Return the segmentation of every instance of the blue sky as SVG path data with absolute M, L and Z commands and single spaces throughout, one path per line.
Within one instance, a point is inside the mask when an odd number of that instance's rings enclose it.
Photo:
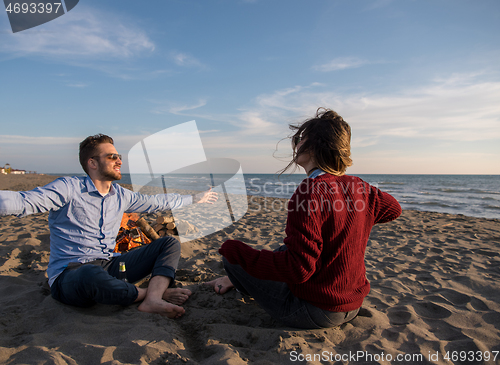
M 196 120 L 207 157 L 232 157 L 240 162 L 244 173 L 273 173 L 285 166 L 290 155 L 290 140 L 279 141 L 289 134 L 288 124 L 302 122 L 322 106 L 336 110 L 351 125 L 353 165 L 347 173 L 500 174 L 500 2 L 496 0 L 358 0 L 151 0 L 147 1 L 113 0 L 80 0 L 79 4 L 67 14 L 43 25 L 13 34 L 6 13 L 0 15 L 0 166 L 9 163 L 14 168 L 50 173 L 81 172 L 77 156 L 79 142 L 90 134 L 103 133 L 113 136 L 117 149 L 124 155 L 143 138 L 181 123 Z

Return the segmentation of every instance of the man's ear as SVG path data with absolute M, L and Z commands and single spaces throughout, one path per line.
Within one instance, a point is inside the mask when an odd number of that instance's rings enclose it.
M 89 170 L 97 170 L 98 166 L 98 162 L 94 159 L 92 158 L 91 157 L 88 161 L 87 165 Z

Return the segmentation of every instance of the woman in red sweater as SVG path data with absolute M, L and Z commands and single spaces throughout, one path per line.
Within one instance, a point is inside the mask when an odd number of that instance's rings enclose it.
M 257 250 L 240 241 L 228 240 L 219 249 L 228 276 L 209 282 L 217 293 L 222 294 L 235 287 L 242 293 L 250 295 L 274 318 L 291 327 L 313 329 L 337 326 L 349 321 L 356 316 L 371 287 L 365 275 L 364 254 L 371 229 L 374 224 L 388 222 L 397 218 L 401 213 L 401 207 L 395 198 L 354 176 L 345 175 L 345 171 L 352 163 L 350 156 L 351 131 L 349 125 L 334 110 L 318 109 L 316 115 L 299 126 L 289 126 L 295 132 L 292 138 L 293 159 L 283 172 L 295 164 L 301 166 L 308 176 L 298 187 L 289 202 L 284 245 L 274 251 Z

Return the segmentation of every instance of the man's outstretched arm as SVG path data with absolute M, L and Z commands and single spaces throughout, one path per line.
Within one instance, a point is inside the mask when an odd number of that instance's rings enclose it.
M 21 217 L 31 214 L 38 213 L 42 213 L 50 210 L 59 208 L 66 204 L 66 198 L 69 194 L 68 191 L 70 190 L 67 184 L 59 178 L 43 187 L 38 187 L 30 191 L 23 191 L 19 192 L 15 191 L 0 191 L 0 215 L 14 215 Z
M 147 195 L 136 193 L 118 186 L 117 188 L 122 190 L 122 194 L 128 199 L 129 205 L 126 211 L 129 212 L 137 212 L 150 213 L 158 211 L 174 210 L 190 204 L 201 203 L 206 203 L 213 204 L 218 198 L 218 194 L 210 190 L 200 193 L 192 195 L 182 195 L 173 193 L 169 194 Z

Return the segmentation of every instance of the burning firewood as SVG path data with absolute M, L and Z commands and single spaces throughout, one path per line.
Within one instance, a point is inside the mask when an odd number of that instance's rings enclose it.
M 122 218 L 121 226 L 116 239 L 116 243 L 115 247 L 114 252 L 125 252 L 137 247 L 150 243 L 151 239 L 146 236 L 138 225 L 137 222 L 140 220 L 138 214 L 134 213 L 125 213 Z
M 137 226 L 141 228 L 141 229 L 151 240 L 155 240 L 159 238 L 160 238 L 156 231 L 143 219 L 145 218 L 140 218 L 140 219 L 136 221 Z

